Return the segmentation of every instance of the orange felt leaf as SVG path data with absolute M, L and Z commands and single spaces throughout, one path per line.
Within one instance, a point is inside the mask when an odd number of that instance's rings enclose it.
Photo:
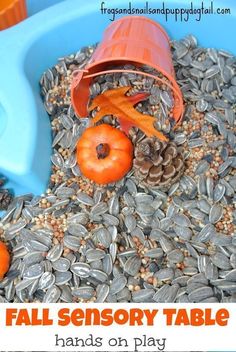
M 105 91 L 104 93 L 99 95 L 94 98 L 90 107 L 89 106 L 89 111 L 91 111 L 99 106 L 99 111 L 97 111 L 96 116 L 92 119 L 93 125 L 100 120 L 106 115 L 112 115 L 118 118 L 120 123 L 121 128 L 124 132 L 128 133 L 129 129 L 133 126 L 137 127 L 145 133 L 148 137 L 155 136 L 159 139 L 163 141 L 168 141 L 167 137 L 166 137 L 160 132 L 155 129 L 153 125 L 156 119 L 152 116 L 141 113 L 135 109 L 133 105 L 134 105 L 145 98 L 150 94 L 146 93 L 139 93 L 133 96 L 127 96 L 125 95 L 131 87 L 128 86 L 119 88 Z

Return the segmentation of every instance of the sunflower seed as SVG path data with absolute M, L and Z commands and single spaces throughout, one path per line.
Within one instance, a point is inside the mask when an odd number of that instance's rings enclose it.
M 19 221 L 9 227 L 5 232 L 5 237 L 7 241 L 9 241 L 13 239 L 14 237 L 15 239 L 16 234 L 22 230 L 26 225 L 27 224 L 25 220 L 19 220 Z
M 161 247 L 164 252 L 167 253 L 173 250 L 174 248 L 173 243 L 165 236 L 161 236 L 159 240 L 160 244 Z
M 214 194 L 214 182 L 212 178 L 211 177 L 207 177 L 206 182 L 206 188 L 207 194 L 210 200 L 211 199 L 212 201 Z
M 101 303 L 105 302 L 106 299 L 109 293 L 110 289 L 108 285 L 104 284 L 100 285 L 98 285 L 97 288 L 97 297 L 95 302 L 97 303 Z
M 86 227 L 81 224 L 78 224 L 70 223 L 68 227 L 68 231 L 71 235 L 81 237 L 85 236 L 88 232 L 86 228 Z
M 211 283 L 215 285 L 220 289 L 230 293 L 235 293 L 236 291 L 236 283 L 232 282 L 233 281 L 222 280 L 218 279 L 220 280 L 215 280 L 215 282 L 212 281 Z
M 110 245 L 112 241 L 112 238 L 110 232 L 105 228 L 101 228 L 99 229 L 94 233 L 98 240 L 98 242 L 100 242 L 105 248 L 109 248 Z
M 153 300 L 158 303 L 163 303 L 174 302 L 177 295 L 178 289 L 179 289 L 179 285 L 175 284 L 172 286 L 165 284 L 157 291 L 153 297 Z
M 136 220 L 134 216 L 135 215 L 129 214 L 131 215 L 127 215 L 124 220 L 125 224 L 127 228 L 128 232 L 132 232 L 136 227 Z
M 209 167 L 210 167 L 209 163 L 205 160 L 201 160 L 198 164 L 195 171 L 195 174 L 198 175 L 205 173 L 207 170 L 208 172 Z
M 226 188 L 225 187 L 225 186 L 219 183 L 215 186 L 214 190 L 213 199 L 214 197 L 214 202 L 219 202 L 222 198 L 224 196 Z
M 155 292 L 154 289 L 140 289 L 142 290 L 132 292 L 132 298 L 133 302 L 137 303 L 146 302 L 152 302 L 152 298 Z
M 113 267 L 113 263 L 112 256 L 110 254 L 106 254 L 102 261 L 102 267 L 104 271 L 107 275 L 110 275 L 112 272 Z
M 176 225 L 174 228 L 174 230 L 177 236 L 178 236 L 182 239 L 186 240 L 190 240 L 192 236 L 192 230 L 187 227 L 183 227 Z
M 119 292 L 126 286 L 127 282 L 127 278 L 123 275 L 118 275 L 120 276 L 116 276 L 113 280 L 110 287 L 110 293 L 113 295 L 118 293 Z
M 203 286 L 196 289 L 189 293 L 188 297 L 191 303 L 192 302 L 199 302 L 205 299 L 213 296 L 214 295 L 213 291 L 211 287 L 205 287 Z
M 87 300 L 91 299 L 94 296 L 95 292 L 93 288 L 94 287 L 87 286 L 83 286 L 78 288 L 72 289 L 72 295 L 80 299 Z
M 174 249 L 176 250 L 173 250 L 167 254 L 167 257 L 169 261 L 175 263 L 179 263 L 183 261 L 184 257 L 183 253 L 178 249 Z
M 47 290 L 47 291 L 43 299 L 43 303 L 55 303 L 59 300 L 61 293 L 60 289 L 56 286 L 55 285 L 51 287 Z
M 195 148 L 203 146 L 204 142 L 203 139 L 199 138 L 194 138 L 196 139 L 192 139 L 188 141 L 189 148 Z
M 195 219 L 198 220 L 203 221 L 205 217 L 205 214 L 199 210 L 194 208 L 195 209 L 189 209 L 189 211 L 188 211 L 190 216 Z
M 142 203 L 138 203 L 136 209 L 137 213 L 141 215 L 140 216 L 144 215 L 145 216 L 152 216 L 154 214 L 155 210 L 152 206 L 146 203 L 140 202 Z
M 211 207 L 209 203 L 206 199 L 200 199 L 198 202 L 198 207 L 203 213 L 208 214 L 209 214 Z
M 232 238 L 230 236 L 218 233 L 214 233 L 211 238 L 211 242 L 216 245 L 219 246 L 227 246 L 231 245 L 232 242 Z
M 197 100 L 196 107 L 199 112 L 203 112 L 207 110 L 208 106 L 208 104 L 204 99 L 200 99 L 198 102 Z
M 44 255 L 40 252 L 36 252 L 34 251 L 26 254 L 25 252 L 25 255 L 23 259 L 23 261 L 26 266 L 30 266 L 34 264 L 36 264 L 42 262 L 44 258 Z
M 163 257 L 164 254 L 162 249 L 160 248 L 154 248 L 156 249 L 151 249 L 146 252 L 145 255 L 146 256 L 150 258 L 155 258 L 159 259 Z
M 86 278 L 89 277 L 90 267 L 88 264 L 84 263 L 80 263 L 76 262 L 71 265 L 71 271 L 76 275 L 77 275 L 82 278 Z
M 55 276 L 50 272 L 44 272 L 42 276 L 41 276 L 38 284 L 38 288 L 44 290 L 46 290 L 53 286 L 55 282 Z
M 215 229 L 213 225 L 211 224 L 206 224 L 202 229 L 198 235 L 196 237 L 199 242 L 207 242 L 215 232 Z
M 79 194 L 78 192 L 77 198 L 78 202 L 79 202 L 85 205 L 92 206 L 94 205 L 94 200 L 89 196 L 85 193 L 84 192 L 80 192 Z
M 183 214 L 176 214 L 173 216 L 173 220 L 176 225 L 183 227 L 191 227 L 191 223 L 187 216 Z
M 53 269 L 58 271 L 61 272 L 66 272 L 69 268 L 71 263 L 70 262 L 67 258 L 64 258 L 62 257 L 52 263 L 52 265 Z
M 173 279 L 174 277 L 174 272 L 173 268 L 163 268 L 165 269 L 161 269 L 154 274 L 155 277 L 159 280 L 164 281 L 168 281 Z
M 200 175 L 199 179 L 198 180 L 197 186 L 198 192 L 201 195 L 206 195 L 207 193 L 206 183 L 206 179 L 205 179 L 204 175 Z
M 57 286 L 61 286 L 65 284 L 71 280 L 72 278 L 72 273 L 69 271 L 63 272 L 55 271 L 55 283 Z
M 43 244 L 38 241 L 34 240 L 31 240 L 29 243 L 32 249 L 38 251 L 47 252 L 49 249 L 49 247 Z
M 183 133 L 176 133 L 174 138 L 174 142 L 178 145 L 181 145 L 186 142 L 187 139 L 185 134 Z
M 167 91 L 161 91 L 160 93 L 160 97 L 162 101 L 168 108 L 172 108 L 173 106 L 173 100 L 171 96 L 169 95 Z
M 17 283 L 15 287 L 16 291 L 19 291 L 24 290 L 24 289 L 29 287 L 35 280 L 36 279 L 26 279 L 24 280 L 23 280 Z
M 225 279 L 231 281 L 236 281 L 236 269 L 234 269 L 232 270 L 226 274 Z
M 218 169 L 218 172 L 220 175 L 224 173 L 226 170 L 227 169 L 231 166 L 232 162 L 232 160 L 228 159 L 220 165 Z
M 62 154 L 60 154 L 56 151 L 55 151 L 51 158 L 52 163 L 57 167 L 59 168 L 63 168 L 64 166 L 64 161 L 61 155 Z
M 110 214 L 103 214 L 102 216 L 104 223 L 105 224 L 109 226 L 119 226 L 119 219 L 116 217 Z
M 95 269 L 91 269 L 89 273 L 89 276 L 94 278 L 98 281 L 102 283 L 106 282 L 108 278 L 108 275 L 104 272 L 100 270 Z
M 219 204 L 214 204 L 211 208 L 209 215 L 209 221 L 213 224 L 217 223 L 222 217 L 223 215 L 223 209 L 221 205 Z
M 90 249 L 86 252 L 86 256 L 88 263 L 102 259 L 105 257 L 105 252 L 103 250 L 99 249 Z
M 80 245 L 80 238 L 75 236 L 65 235 L 63 240 L 64 244 L 64 246 L 65 246 L 70 249 L 76 251 L 79 249 Z
M 63 251 L 63 247 L 61 243 L 57 244 L 48 251 L 47 256 L 46 258 L 51 261 L 53 262 L 59 259 L 60 258 Z
M 109 249 L 112 262 L 114 263 L 116 258 L 117 252 L 117 244 L 113 242 L 113 244 L 112 242 Z
M 134 256 L 134 257 L 127 258 L 129 259 L 125 262 L 124 269 L 124 271 L 130 275 L 135 276 L 138 272 L 141 266 L 141 260 L 138 256 Z
M 78 213 L 70 217 L 67 221 L 69 224 L 72 223 L 85 225 L 87 224 L 89 220 L 89 216 L 85 213 L 81 213 L 83 212 L 79 213 Z
M 107 212 L 108 208 L 107 204 L 105 202 L 101 202 L 98 204 L 94 205 L 91 209 L 91 215 L 96 215 L 96 216 L 104 214 Z
M 32 265 L 24 271 L 23 276 L 24 279 L 36 279 L 40 277 L 43 273 L 43 267 L 42 265 L 37 263 L 37 264 Z
M 218 268 L 210 261 L 209 261 L 206 266 L 205 270 L 205 274 L 206 278 L 210 280 L 214 280 L 218 278 Z
M 231 269 L 230 260 L 223 254 L 219 252 L 218 252 L 211 256 L 211 259 L 214 265 L 221 269 L 227 270 Z

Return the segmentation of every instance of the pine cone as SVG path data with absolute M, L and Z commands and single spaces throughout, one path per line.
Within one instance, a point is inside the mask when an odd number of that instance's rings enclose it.
M 0 190 L 0 210 L 6 210 L 10 204 L 12 200 L 12 196 L 9 192 L 8 190 Z
M 135 175 L 142 185 L 153 188 L 167 189 L 179 179 L 183 173 L 184 169 L 184 160 L 182 155 L 175 143 L 171 142 L 162 142 L 153 137 L 154 138 L 147 138 L 147 137 L 140 142 L 136 144 L 135 154 L 135 158 L 133 163 Z

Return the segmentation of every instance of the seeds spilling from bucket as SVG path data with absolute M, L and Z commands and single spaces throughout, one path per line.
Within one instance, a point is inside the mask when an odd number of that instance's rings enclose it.
M 117 72 L 112 74 L 109 73 L 96 77 L 90 87 L 91 116 L 96 118 L 97 114 L 101 115 L 101 112 L 97 113 L 96 109 L 91 109 L 91 107 L 96 106 L 97 97 L 101 98 L 100 94 L 105 95 L 109 92 L 121 91 L 126 92 L 128 102 L 129 98 L 141 95 L 146 93 L 147 98 L 141 98 L 139 104 L 136 105 L 136 110 L 141 113 L 147 115 L 146 120 L 146 124 L 147 126 L 149 121 L 148 117 L 149 115 L 155 118 L 153 125 L 159 131 L 168 134 L 175 123 L 173 116 L 174 99 L 172 89 L 170 88 L 168 79 L 154 69 L 148 66 L 137 67 L 131 64 L 127 64 L 122 66 L 115 66 L 110 68 L 125 71 L 122 73 Z M 112 116 L 115 116 L 115 110 L 114 113 L 106 115 L 103 119 L 107 122 L 117 124 L 117 120 L 113 121 Z M 157 79 L 150 77 L 146 77 L 145 74 L 149 74 L 155 76 Z M 144 131 L 145 123 L 143 123 L 143 129 L 140 123 L 140 129 Z M 130 115 L 134 117 L 134 112 L 130 112 Z M 121 108 L 120 104 L 116 107 Z M 127 89 L 126 87 L 131 87 L 131 89 Z M 135 71 L 139 71 L 136 75 Z M 132 73 L 129 72 L 131 69 Z
M 53 136 L 52 174 L 47 192 L 41 196 L 27 195 L 15 198 L 1 220 L 0 235 L 7 241 L 12 252 L 12 262 L 9 272 L 0 284 L 0 301 L 29 302 L 224 302 L 235 302 L 236 282 L 236 212 L 235 208 L 236 190 L 236 131 L 235 121 L 236 83 L 235 78 L 236 58 L 226 52 L 200 48 L 192 35 L 172 44 L 176 77 L 184 95 L 186 106 L 183 124 L 174 131 L 167 124 L 164 130 L 181 151 L 186 168 L 180 178 L 165 191 L 141 184 L 132 169 L 120 182 L 103 187 L 99 187 L 83 178 L 76 163 L 75 150 L 77 142 L 88 124 L 88 119 L 77 119 L 70 104 L 70 86 L 73 70 L 85 67 L 95 47 L 86 47 L 76 54 L 59 60 L 56 66 L 46 71 L 40 81 L 45 107 L 50 116 Z M 133 92 L 143 90 L 145 86 L 151 94 L 147 100 L 136 107 L 139 111 L 155 116 L 158 124 L 167 123 L 166 117 L 171 111 L 172 98 L 168 90 L 155 84 L 154 80 L 127 73 L 102 76 L 92 83 L 91 90 L 91 99 L 107 89 L 112 89 L 123 86 L 132 86 Z M 129 133 L 136 149 L 145 137 L 141 131 L 134 129 Z M 103 122 L 117 126 L 117 121 L 110 116 L 105 116 Z

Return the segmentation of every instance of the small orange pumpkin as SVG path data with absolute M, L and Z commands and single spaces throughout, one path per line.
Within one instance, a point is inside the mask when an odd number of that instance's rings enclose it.
M 121 131 L 107 124 L 102 124 L 97 126 L 86 129 L 79 141 L 77 145 L 77 161 L 83 175 L 99 184 L 106 184 L 120 180 L 132 167 L 133 153 L 133 146 L 129 138 Z
M 7 247 L 4 243 L 0 241 L 0 280 L 3 279 L 4 275 L 5 275 L 9 268 L 10 260 L 10 255 L 8 251 Z

